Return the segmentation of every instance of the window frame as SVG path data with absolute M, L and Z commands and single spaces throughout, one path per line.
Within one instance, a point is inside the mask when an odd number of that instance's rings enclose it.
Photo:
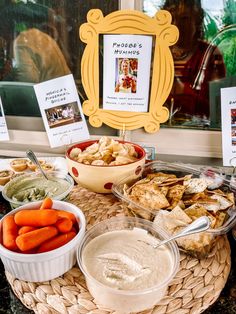
M 147 133 L 142 129 L 125 132 L 125 139 L 147 146 L 155 147 L 157 154 L 164 154 L 176 156 L 183 156 L 219 158 L 222 158 L 221 131 L 217 131 L 190 129 L 169 128 L 165 127 L 160 129 L 157 133 L 151 134 Z M 10 127 L 9 131 L 10 141 L 0 141 L 0 155 L 6 157 L 20 157 L 25 156 L 25 152 L 29 147 L 35 151 L 40 156 L 60 156 L 65 154 L 66 147 L 52 148 L 50 147 L 46 132 L 39 130 L 42 120 L 41 118 L 31 118 L 7 116 L 6 120 Z M 120 9 L 131 9 L 142 10 L 142 0 L 120 0 L 119 5 Z M 91 139 L 98 138 L 100 134 L 92 134 Z

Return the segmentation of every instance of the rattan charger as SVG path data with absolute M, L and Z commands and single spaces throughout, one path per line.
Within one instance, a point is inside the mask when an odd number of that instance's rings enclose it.
M 211 253 L 207 258 L 199 260 L 181 253 L 180 269 L 171 283 L 165 297 L 152 309 L 142 312 L 144 314 L 152 313 L 159 314 L 169 313 L 178 314 L 194 314 L 201 313 L 211 305 L 217 299 L 223 288 L 227 280 L 230 270 L 231 263 L 230 254 L 230 247 L 226 236 L 221 236 L 216 242 Z M 39 314 L 98 314 L 104 314 L 115 313 L 97 304 L 87 290 L 84 277 L 77 266 L 76 266 L 62 276 L 47 282 L 33 283 L 19 280 L 15 278 L 10 274 L 6 272 L 7 279 L 12 289 L 16 295 L 26 307 Z M 88 228 L 95 223 L 114 216 L 132 215 L 125 206 L 112 195 L 107 195 L 97 194 L 77 185 L 70 194 L 68 201 L 76 205 L 82 209 L 87 219 Z

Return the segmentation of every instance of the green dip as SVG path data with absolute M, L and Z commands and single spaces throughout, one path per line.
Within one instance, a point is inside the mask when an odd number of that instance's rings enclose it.
M 54 197 L 59 195 L 69 189 L 70 183 L 63 178 L 55 177 L 49 175 L 49 181 L 40 175 L 34 176 L 30 175 L 26 176 L 23 175 L 11 181 L 8 185 L 6 192 L 7 197 L 13 201 L 24 202 L 36 201 L 44 199 L 46 197 Z

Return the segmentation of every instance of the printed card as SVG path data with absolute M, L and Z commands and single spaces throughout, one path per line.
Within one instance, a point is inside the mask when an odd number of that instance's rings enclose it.
M 4 112 L 2 104 L 1 96 L 0 98 L 0 141 L 8 141 L 9 139 L 9 135 L 7 126 Z
M 148 108 L 150 84 L 150 75 L 152 46 L 152 36 L 140 35 L 104 35 L 103 78 L 103 109 L 110 110 L 117 110 L 135 112 L 147 112 Z
M 71 74 L 34 85 L 34 88 L 40 109 L 43 120 L 50 144 L 52 148 L 70 144 L 88 139 L 89 139 L 89 134 L 85 118 L 81 106 L 73 76 Z
M 230 87 L 226 88 L 221 88 L 221 108 L 222 140 L 223 162 L 223 166 L 236 166 L 236 87 Z

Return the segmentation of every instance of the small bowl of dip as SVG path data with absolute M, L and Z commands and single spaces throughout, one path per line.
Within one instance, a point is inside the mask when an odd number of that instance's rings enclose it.
M 68 195 L 74 186 L 74 182 L 73 178 L 69 175 L 62 172 L 56 171 L 52 171 L 47 173 L 48 180 L 45 179 L 41 173 L 28 173 L 17 177 L 9 181 L 4 187 L 2 192 L 2 196 L 8 201 L 13 209 L 23 205 L 29 202 L 39 201 L 47 197 L 49 197 L 55 200 L 65 200 Z
M 115 311 L 119 311 L 123 313 L 138 312 L 151 308 L 159 302 L 164 296 L 168 286 L 178 270 L 179 266 L 179 252 L 176 243 L 173 241 L 156 249 L 152 246 L 160 241 L 169 238 L 168 234 L 163 230 L 155 227 L 152 222 L 140 218 L 132 217 L 113 217 L 113 218 L 100 222 L 89 229 L 85 234 L 78 251 L 77 258 L 79 266 L 85 277 L 88 289 L 91 294 L 100 305 Z

